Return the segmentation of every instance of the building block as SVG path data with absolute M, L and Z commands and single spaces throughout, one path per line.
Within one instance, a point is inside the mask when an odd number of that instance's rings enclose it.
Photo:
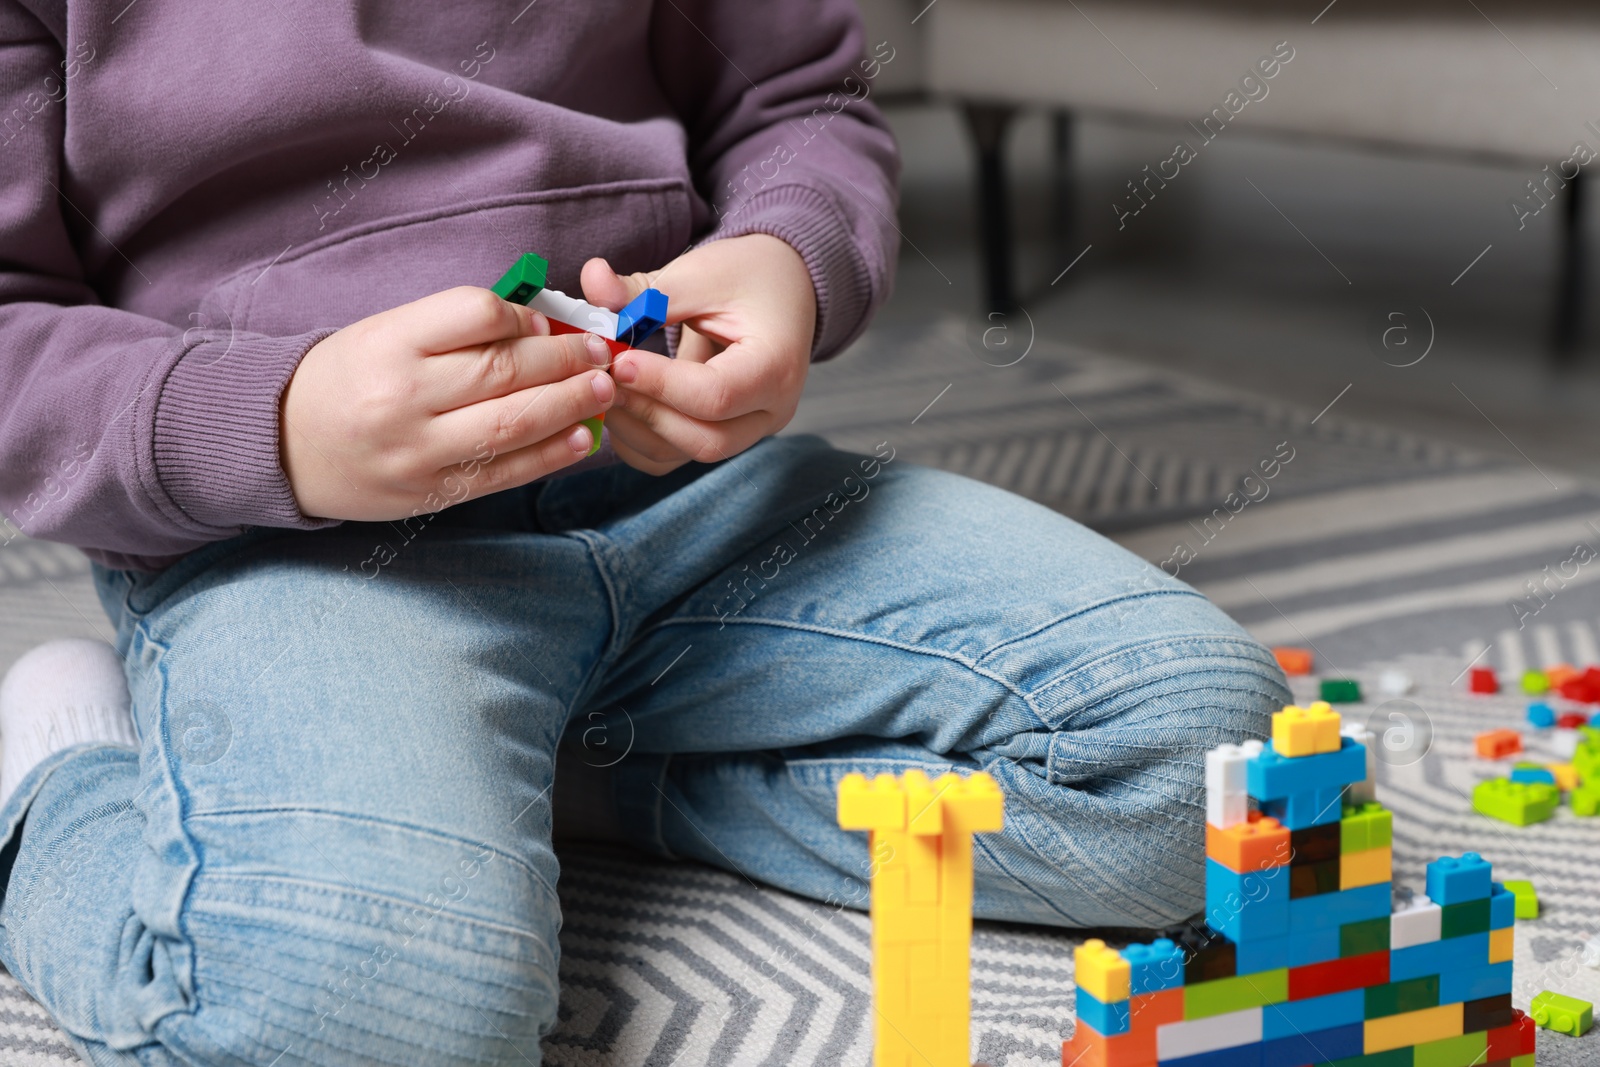
M 1469 673 L 1469 692 L 1484 694 L 1492 694 L 1499 692 L 1499 685 L 1496 673 L 1492 668 L 1472 668 Z
M 1551 687 L 1557 687 L 1566 681 L 1577 676 L 1581 673 L 1570 664 L 1561 663 L 1545 667 L 1545 673 Z
M 1387 696 L 1402 696 L 1411 692 L 1414 687 L 1414 681 L 1408 673 L 1398 669 L 1386 669 L 1380 673 L 1378 684 L 1379 692 Z
M 1298 1033 L 1262 1042 L 1261 1067 L 1299 1067 L 1312 1063 L 1325 1063 L 1332 1059 L 1362 1055 L 1364 1047 L 1364 1025 L 1360 1021 L 1341 1027 L 1311 1032 Z
M 1593 703 L 1600 702 L 1600 667 L 1590 666 L 1580 674 L 1564 679 L 1556 687 L 1560 695 L 1570 700 Z
M 1247 940 L 1236 945 L 1236 970 L 1238 974 L 1250 974 L 1293 966 L 1291 949 L 1296 940 L 1286 934 L 1278 937 Z
M 1426 866 L 1426 894 L 1430 899 L 1444 907 L 1464 901 L 1481 899 L 1487 900 L 1491 894 L 1491 866 L 1475 852 L 1467 852 L 1459 857 L 1442 857 Z
M 1488 962 L 1492 964 L 1512 961 L 1514 957 L 1515 933 L 1514 927 L 1506 927 L 1490 931 Z
M 1319 694 L 1322 701 L 1330 703 L 1345 703 L 1358 702 L 1363 698 L 1359 682 L 1353 679 L 1323 679 L 1320 684 Z
M 1247 766 L 1264 748 L 1263 743 L 1254 739 L 1238 744 L 1224 744 L 1206 753 L 1205 766 L 1208 825 L 1224 830 L 1247 820 L 1249 809 Z
M 1319 997 L 1390 982 L 1390 953 L 1381 951 L 1364 956 L 1354 957 L 1289 969 L 1289 1000 L 1295 1001 Z
M 1121 1000 L 1108 1003 L 1099 1000 L 1080 987 L 1076 993 L 1075 1008 L 1078 1021 L 1089 1025 L 1098 1033 L 1110 1037 L 1129 1032 L 1131 1028 L 1131 1006 L 1129 1000 Z
M 1558 788 L 1564 792 L 1571 792 L 1580 787 L 1580 779 L 1575 766 L 1570 763 L 1554 763 L 1546 765 L 1546 769 L 1550 772 Z
M 1424 895 L 1417 895 L 1404 902 L 1398 903 L 1390 919 L 1390 951 L 1408 948 L 1440 940 L 1442 928 L 1442 908 Z
M 1261 1044 L 1232 1047 L 1175 1059 L 1161 1061 L 1161 1067 L 1261 1067 Z
M 1487 1033 L 1482 1031 L 1464 1033 L 1455 1037 L 1417 1044 L 1414 1048 L 1414 1067 L 1471 1067 L 1485 1063 Z
M 1337 715 L 1329 712 L 1335 730 L 1330 745 L 1316 752 L 1288 756 L 1283 754 L 1275 741 L 1273 748 L 1265 750 L 1247 764 L 1248 794 L 1259 801 L 1275 800 L 1330 787 L 1341 787 L 1364 780 L 1366 773 L 1366 753 L 1364 747 L 1337 733 Z M 1275 718 L 1274 732 L 1279 733 L 1279 721 Z
M 1172 939 L 1160 938 L 1147 945 L 1130 945 L 1122 950 L 1121 954 L 1130 965 L 1130 995 L 1134 997 L 1182 987 L 1184 979 L 1183 953 Z
M 1554 727 L 1557 721 L 1556 711 L 1549 705 L 1542 702 L 1536 702 L 1529 705 L 1527 711 L 1527 720 L 1534 726 L 1540 729 Z
M 1290 899 L 1299 899 L 1320 894 L 1336 892 L 1340 889 L 1340 861 L 1336 858 L 1325 862 L 1304 864 L 1290 867 Z
M 1402 981 L 1427 975 L 1441 975 L 1452 970 L 1462 970 L 1487 966 L 1490 935 L 1486 932 L 1453 938 L 1445 938 L 1415 946 L 1392 950 L 1389 954 L 1389 981 Z
M 1313 670 L 1313 655 L 1310 649 L 1280 646 L 1272 649 L 1275 660 L 1286 675 L 1295 676 L 1310 675 Z
M 1487 1031 L 1510 1025 L 1515 1021 L 1515 1013 L 1511 1001 L 1511 995 L 1507 993 L 1471 1001 L 1463 1003 L 1464 1014 L 1463 1031 L 1469 1033 L 1480 1031 Z
M 1550 750 L 1559 760 L 1572 761 L 1581 778 L 1583 773 L 1576 763 L 1583 735 L 1577 730 L 1558 728 L 1552 731 L 1548 743 Z
M 1536 670 L 1528 670 L 1523 672 L 1520 682 L 1522 692 L 1529 695 L 1542 695 L 1550 690 L 1550 681 L 1548 676 L 1544 671 Z
M 1326 824 L 1290 832 L 1290 867 L 1334 861 L 1341 855 L 1344 829 L 1342 821 L 1336 824 Z
M 1435 974 L 1365 988 L 1364 1017 L 1370 1019 L 1379 1018 L 1436 1007 L 1441 1003 L 1440 988 L 1440 977 Z
M 1474 968 L 1446 971 L 1440 975 L 1440 995 L 1442 1003 L 1459 1001 L 1466 1002 L 1511 993 L 1513 978 L 1513 964 L 1509 961 L 1493 964 L 1482 964 Z
M 870 782 L 861 774 L 853 773 L 845 776 L 839 784 L 837 820 L 843 830 L 899 830 L 905 827 L 905 795 L 897 780 L 890 774 L 880 774 Z
M 1490 899 L 1479 899 L 1444 905 L 1442 909 L 1441 938 L 1448 939 L 1481 933 L 1487 934 L 1490 930 L 1491 904 Z
M 1339 927 L 1347 923 L 1382 917 L 1391 914 L 1391 892 L 1389 884 L 1380 884 L 1318 895 L 1290 901 L 1290 932 L 1295 934 L 1317 927 Z
M 1170 935 L 1177 944 L 1185 959 L 1184 984 L 1189 985 L 1237 974 L 1237 945 L 1222 934 L 1204 925 L 1187 925 L 1170 930 Z
M 1182 1020 L 1183 991 L 1179 988 L 1158 993 L 1133 997 L 1130 1002 L 1131 1029 L 1126 1033 L 1109 1038 L 1100 1034 L 1080 1020 L 1071 1038 L 1063 1047 L 1063 1064 L 1067 1067 L 1146 1067 L 1157 1062 L 1156 1030 L 1162 1025 Z
M 1463 1007 L 1459 1002 L 1407 1013 L 1367 1020 L 1365 1024 L 1364 1053 L 1369 1054 L 1441 1040 L 1462 1035 Z
M 546 286 L 548 262 L 534 253 L 524 253 L 491 289 L 495 294 L 510 302 L 525 305 Z
M 1363 990 L 1355 989 L 1324 996 L 1296 1001 L 1287 1001 L 1263 1006 L 1263 1039 L 1270 1040 L 1298 1033 L 1307 1033 L 1362 1022 L 1365 1018 L 1365 1002 Z
M 1576 1037 L 1586 1034 L 1593 1024 L 1593 1003 L 1550 991 L 1541 991 L 1531 1001 L 1529 1014 L 1537 1026 Z
M 1513 895 L 1515 902 L 1515 919 L 1536 919 L 1539 915 L 1539 904 L 1535 887 L 1531 881 L 1521 880 L 1509 880 L 1504 883 L 1504 888 Z
M 1345 924 L 1340 927 L 1340 957 L 1345 958 L 1390 950 L 1392 916 Z
M 1566 712 L 1558 715 L 1556 725 L 1560 729 L 1570 729 L 1574 730 L 1589 724 L 1590 718 L 1589 714 L 1578 712 Z
M 1489 926 L 1491 930 L 1513 927 L 1516 916 L 1516 897 L 1501 884 L 1497 882 L 1492 883 Z
M 1302 757 L 1320 753 L 1334 753 L 1340 750 L 1340 729 L 1341 717 L 1325 702 L 1318 701 L 1305 709 L 1291 704 L 1272 716 L 1272 750 L 1281 757 Z M 1259 799 L 1265 798 L 1256 790 L 1256 783 L 1252 777 L 1251 793 Z
M 1283 798 L 1260 801 L 1262 815 L 1277 819 L 1280 823 L 1292 831 L 1340 821 L 1342 812 L 1343 786 L 1331 786 L 1324 788 L 1296 794 Z
M 1557 784 L 1554 774 L 1545 767 L 1534 764 L 1521 764 L 1514 766 L 1509 777 L 1511 781 L 1519 783 L 1540 783 L 1553 786 Z
M 1274 970 L 1236 976 L 1185 986 L 1184 999 L 1184 1019 L 1197 1019 L 1241 1011 L 1251 1008 L 1288 1001 L 1288 968 Z
M 1206 918 L 1209 926 L 1235 942 L 1286 935 L 1289 931 L 1290 869 L 1280 865 L 1242 874 L 1233 871 L 1214 860 L 1208 859 L 1206 881 Z
M 1331 925 L 1323 927 L 1304 928 L 1292 931 L 1289 940 L 1286 965 L 1293 968 L 1340 959 L 1342 925 Z
M 1392 850 L 1386 847 L 1351 853 L 1343 856 L 1341 861 L 1339 888 L 1345 890 L 1390 882 L 1392 867 Z
M 1510 1025 L 1492 1029 L 1488 1033 L 1487 1055 L 1490 1062 L 1533 1054 L 1536 1046 L 1536 1024 L 1533 1019 L 1523 1012 L 1513 1009 L 1514 1022 Z
M 1560 801 L 1560 793 L 1554 786 L 1537 783 L 1520 783 L 1502 778 L 1479 783 L 1473 790 L 1473 808 L 1480 813 L 1521 827 L 1546 820 L 1552 816 Z
M 617 313 L 616 339 L 634 348 L 666 324 L 668 312 L 668 298 L 664 293 L 652 288 L 647 288 Z
M 1584 966 L 1600 970 L 1600 935 L 1596 935 L 1585 942 L 1581 950 L 1580 961 Z
M 1103 1002 L 1127 1001 L 1131 995 L 1131 968 L 1129 962 L 1118 952 L 1109 948 L 1101 939 L 1091 939 L 1076 948 L 1074 953 L 1075 979 L 1078 988 Z
M 1374 801 L 1357 806 L 1345 806 L 1340 826 L 1341 830 L 1340 853 L 1352 853 L 1375 849 L 1391 848 L 1392 842 L 1392 813 Z
M 1258 1044 L 1262 1039 L 1262 1007 L 1253 1007 L 1240 1011 L 1163 1025 L 1157 1029 L 1157 1050 L 1161 1062 L 1242 1046 Z
M 1600 812 L 1600 781 L 1585 784 L 1572 791 L 1569 797 L 1569 805 L 1574 814 L 1578 816 L 1593 816 Z
M 1221 829 L 1208 822 L 1206 832 L 1206 856 L 1231 871 L 1241 873 L 1289 864 L 1294 853 L 1290 832 L 1275 820 L 1252 813 L 1252 819 Z
M 1366 776 L 1362 782 L 1353 783 L 1346 789 L 1346 800 L 1349 804 L 1358 806 L 1376 800 L 1377 754 L 1376 737 L 1371 729 L 1363 723 L 1346 721 L 1341 724 L 1341 736 L 1346 737 L 1363 746 L 1366 753 Z
M 1475 739 L 1476 754 L 1481 758 L 1497 760 L 1521 752 L 1523 748 L 1521 735 L 1516 731 L 1508 729 L 1499 729 L 1478 734 Z

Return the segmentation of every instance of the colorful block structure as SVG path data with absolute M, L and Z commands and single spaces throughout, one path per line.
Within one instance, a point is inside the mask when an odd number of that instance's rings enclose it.
M 1289 708 L 1274 717 L 1272 745 L 1226 745 L 1208 754 L 1206 913 L 1163 938 L 1117 951 L 1093 940 L 1078 950 L 1078 1023 L 1063 1049 L 1063 1067 L 1505 1067 L 1532 1067 L 1535 1021 L 1511 1007 L 1515 896 L 1491 879 L 1491 866 L 1474 853 L 1440 859 L 1427 868 L 1426 895 L 1397 890 L 1391 880 L 1392 815 L 1374 800 L 1366 743 L 1349 735 L 1328 704 Z
M 973 891 L 972 834 L 1002 829 L 1003 797 L 993 778 L 983 772 L 963 777 L 948 773 L 934 780 L 914 769 L 897 778 L 884 773 L 870 782 L 861 774 L 846 775 L 838 789 L 838 822 L 842 829 L 870 831 L 872 939 L 876 1067 L 970 1067 L 970 948 Z M 1128 966 L 1117 953 L 1114 960 L 1090 956 L 1080 966 L 1079 981 L 1092 991 L 1079 1004 L 1093 1013 L 1092 1002 L 1112 1006 L 1128 1001 Z M 1109 1028 L 1115 1019 L 1097 1016 Z

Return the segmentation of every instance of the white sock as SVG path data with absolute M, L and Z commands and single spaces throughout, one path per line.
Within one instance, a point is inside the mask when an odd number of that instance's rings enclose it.
M 15 663 L 0 684 L 0 797 L 2 805 L 36 765 L 53 753 L 76 743 L 99 741 L 135 748 L 137 744 L 130 712 L 130 699 L 120 658 L 108 644 L 98 640 L 68 639 L 48 643 L 30 650 Z

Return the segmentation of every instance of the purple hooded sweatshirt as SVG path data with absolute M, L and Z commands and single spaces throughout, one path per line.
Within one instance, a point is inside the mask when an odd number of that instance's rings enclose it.
M 828 357 L 858 334 L 891 285 L 896 149 L 869 96 L 893 44 L 866 46 L 852 0 L 286 0 L 270 4 L 240 0 L 0 0 L 0 544 L 17 533 L 74 544 L 107 566 L 157 569 L 194 548 L 256 526 L 315 528 L 329 523 L 300 514 L 279 459 L 279 401 L 304 352 L 337 327 L 460 283 L 490 285 L 521 252 L 537 251 L 551 261 L 551 286 L 576 293 L 582 262 L 601 254 L 623 273 L 657 268 L 698 241 L 766 232 L 795 246 L 811 271 L 819 304 L 815 356 Z

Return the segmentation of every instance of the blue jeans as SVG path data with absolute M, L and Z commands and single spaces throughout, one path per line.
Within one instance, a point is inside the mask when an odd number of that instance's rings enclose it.
M 1199 910 L 1202 902 L 1202 752 L 1223 741 L 1260 734 L 1289 694 L 1271 656 L 1196 592 L 1071 521 L 1004 491 L 898 461 L 887 443 L 872 457 L 842 453 L 813 438 L 782 438 L 721 464 L 653 478 L 616 466 L 489 498 L 408 523 L 352 524 L 314 533 L 259 530 L 196 552 L 160 575 L 101 572 L 97 581 L 125 657 L 141 751 L 79 745 L 42 763 L 1 813 L 0 961 L 51 1011 L 96 1065 L 530 1064 L 556 1015 L 559 916 L 549 800 L 557 754 L 609 769 L 623 826 L 642 849 L 705 861 L 808 896 L 865 904 L 866 840 L 835 827 L 835 785 L 846 772 L 988 770 L 1007 793 L 1006 830 L 977 844 L 975 910 L 979 916 L 1067 926 L 1158 926 Z

